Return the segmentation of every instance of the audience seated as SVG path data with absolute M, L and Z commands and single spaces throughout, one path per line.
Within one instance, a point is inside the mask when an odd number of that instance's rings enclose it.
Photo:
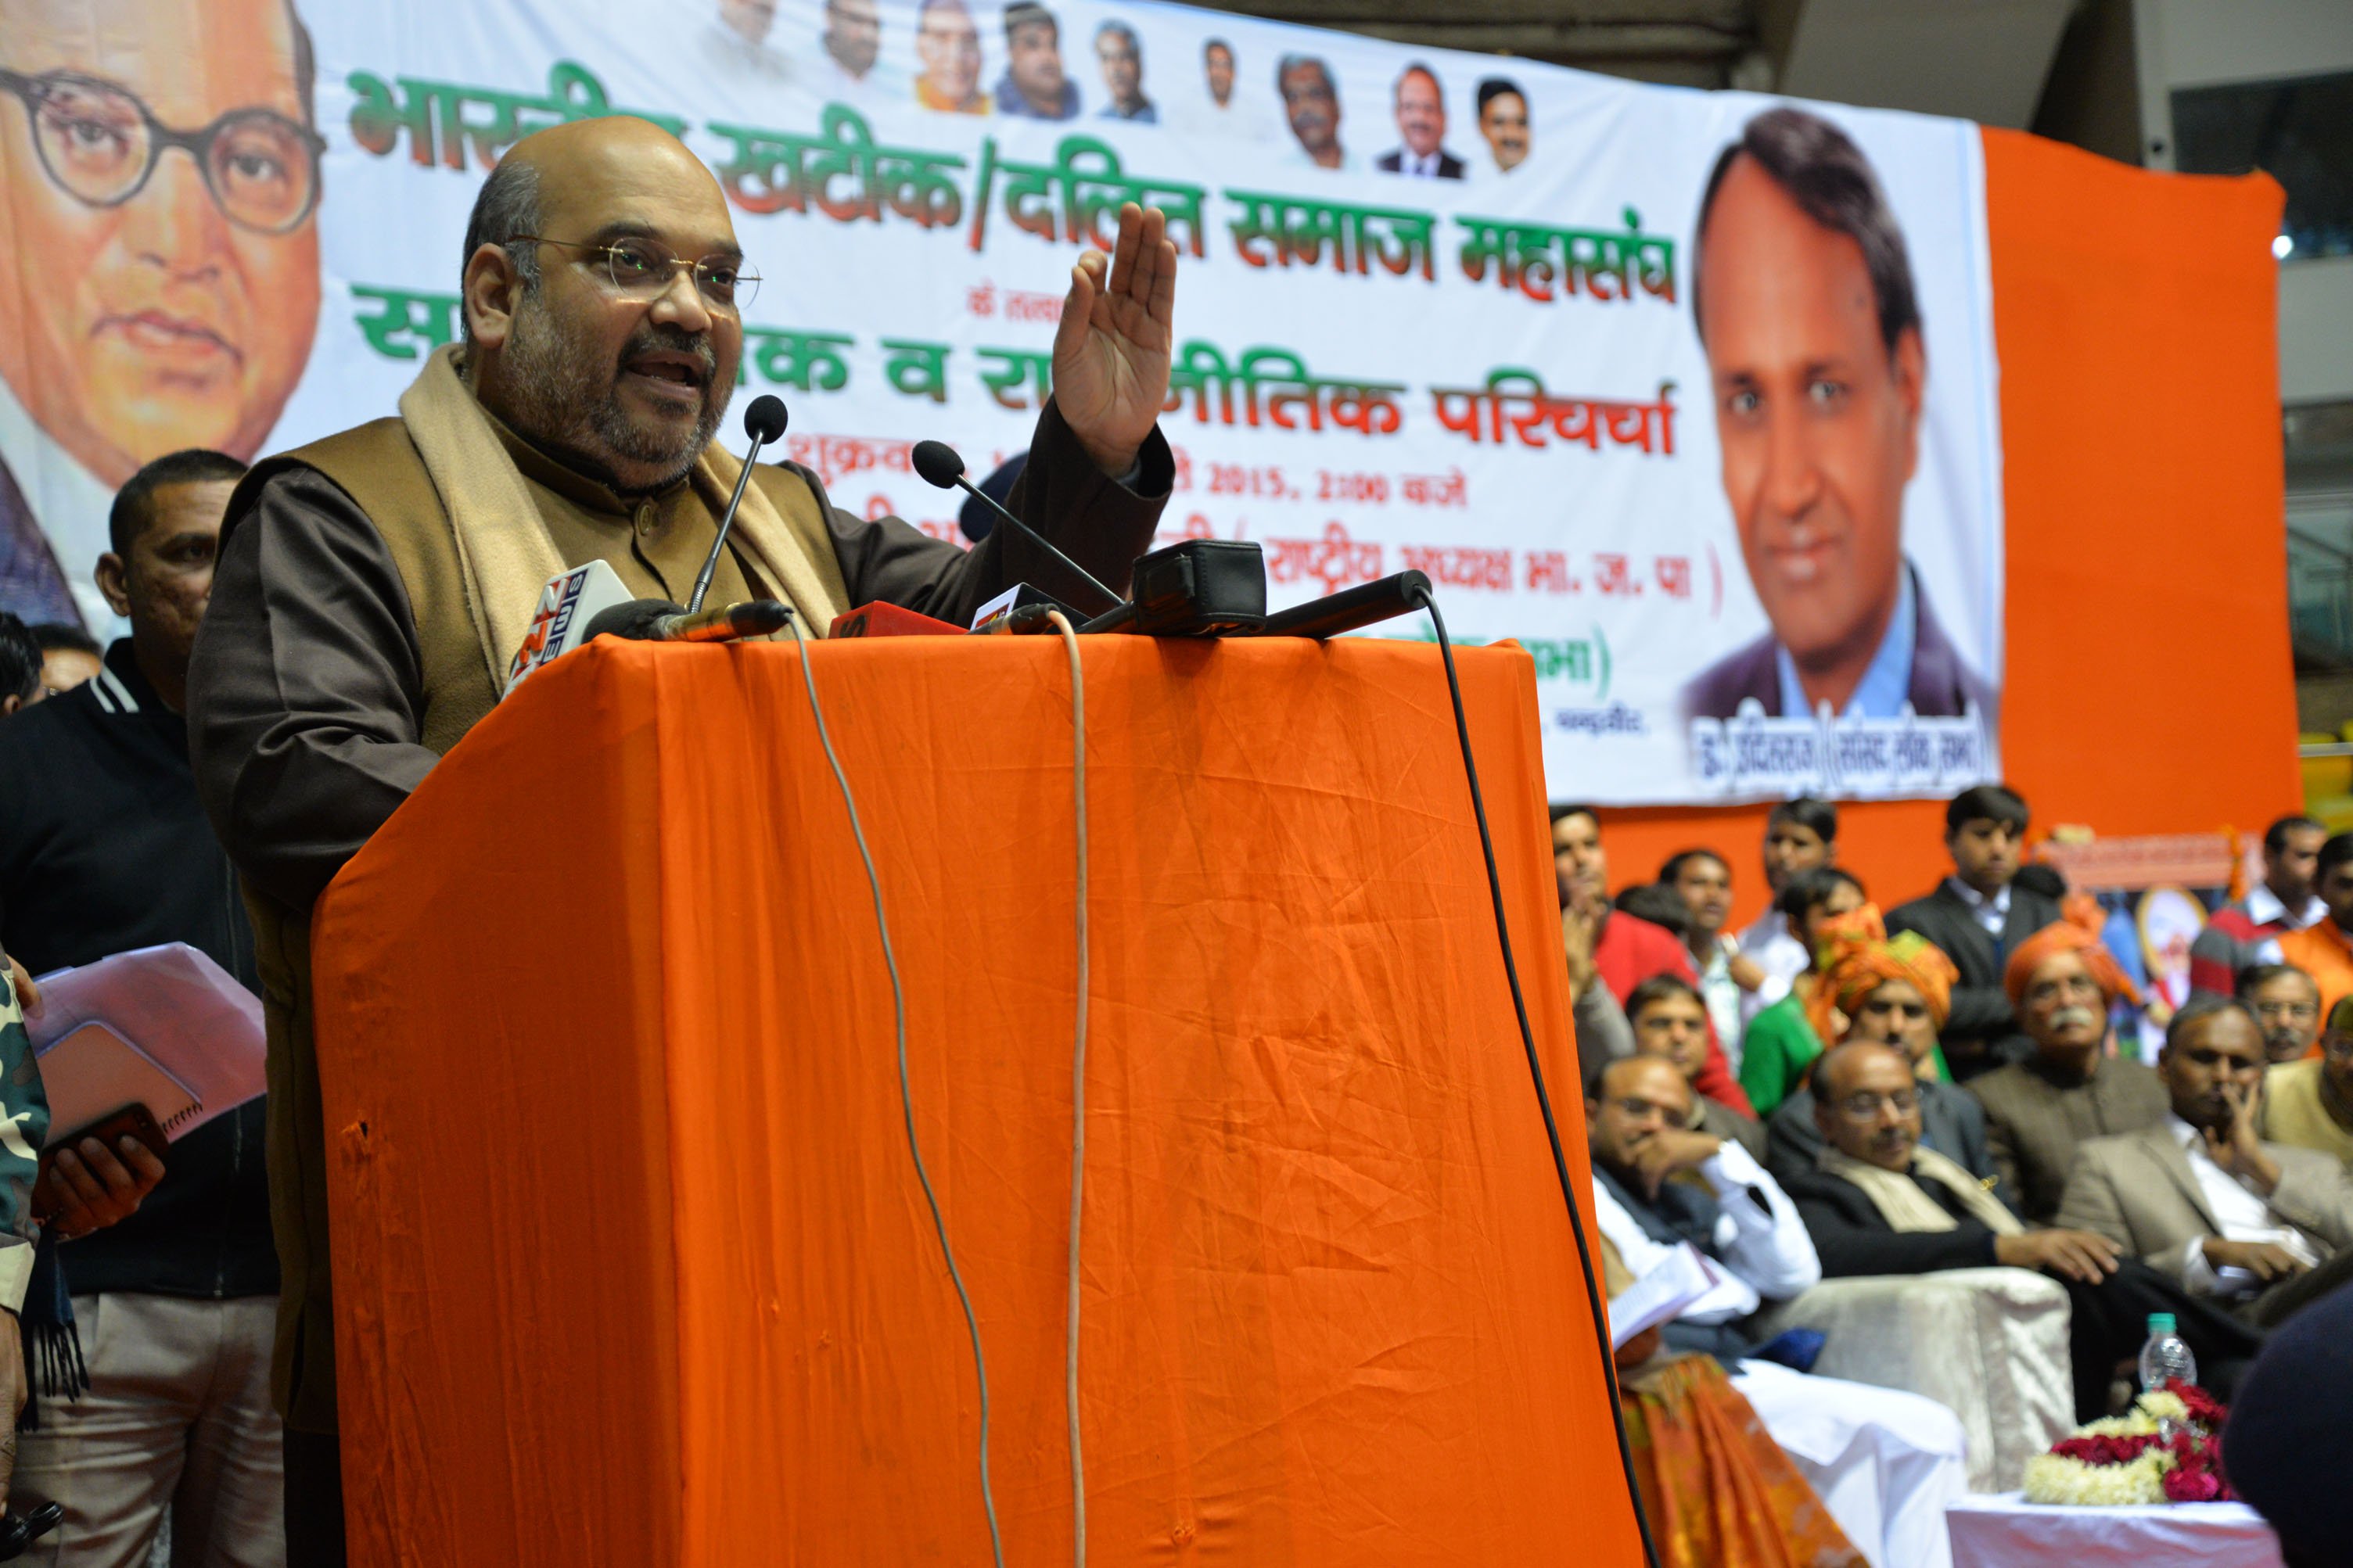
M 1831 867 L 1836 859 L 1837 811 L 1832 804 L 1808 796 L 1777 803 L 1768 813 L 1762 853 L 1763 873 L 1772 899 L 1764 914 L 1738 935 L 1738 951 L 1757 965 L 1761 977 L 1756 989 L 1744 997 L 1745 1022 L 1785 997 L 1793 981 L 1810 966 L 1811 946 L 1782 907 L 1780 895 L 1790 881 L 1801 874 Z
M 2076 1152 L 2058 1217 L 2065 1226 L 2094 1232 L 2179 1282 L 2193 1296 L 2225 1303 L 2255 1325 L 2272 1327 L 2324 1292 L 2353 1278 L 2353 1178 L 2340 1161 L 2325 1153 L 2263 1141 L 2255 1129 L 2265 1063 L 2259 1027 L 2245 1005 L 2234 999 L 2199 995 L 2170 1021 L 2158 1068 L 2169 1107 L 2158 1124 L 2136 1131 L 2086 1141 Z
M 1850 1040 L 1825 1055 L 1813 1071 L 1817 1123 L 1825 1142 L 1815 1169 L 1783 1178 L 1814 1240 L 1826 1277 L 1921 1275 L 1997 1266 L 2031 1269 L 2058 1280 L 2069 1294 L 2073 1407 L 2078 1423 L 2106 1415 L 2109 1385 L 2119 1363 L 2137 1353 L 2151 1312 L 2171 1312 L 2206 1370 L 2247 1359 L 2256 1340 L 2242 1325 L 2188 1297 L 2173 1281 L 2090 1231 L 2028 1228 L 1973 1172 L 1923 1144 L 1919 1085 L 1905 1057 L 1883 1045 Z
M 2283 1061 L 2274 1056 L 2265 1074 L 2258 1118 L 2258 1134 L 2263 1140 L 2331 1155 L 2353 1169 L 2353 998 L 2339 1003 L 2322 1035 L 2318 1057 Z
M 1686 918 L 1682 934 L 1692 961 L 1710 1025 L 1736 1075 L 1740 1068 L 1740 1043 L 1747 1010 L 1745 1000 L 1755 993 L 1764 977 L 1757 963 L 1740 954 L 1734 938 L 1725 931 L 1732 906 L 1732 875 L 1729 864 L 1712 849 L 1695 848 L 1679 852 L 1662 864 L 1657 883 L 1675 894 L 1683 905 Z
M 2025 801 L 2003 786 L 1988 784 L 1964 791 L 1947 808 L 1946 844 L 1956 870 L 1932 892 L 1893 910 L 1886 918 L 1890 932 L 1915 931 L 1932 942 L 1955 964 L 1960 976 L 1941 1036 L 1948 1068 L 1960 1081 L 2031 1054 L 2003 982 L 2003 959 L 2030 935 L 2061 918 L 2058 905 L 2046 896 L 2010 885 L 2019 868 L 2029 815 Z
M 2190 980 L 2194 992 L 2228 995 L 2237 991 L 2240 975 L 2253 965 L 2280 959 L 2279 937 L 2316 924 L 2327 912 L 2314 888 L 2318 850 L 2327 837 L 2325 826 L 2311 817 L 2299 814 L 2280 817 L 2267 828 L 2263 844 L 2263 879 L 2247 896 L 2215 912 L 2195 939 L 2190 949 Z
M 1630 995 L 1625 1009 L 1638 1054 L 1661 1058 L 1670 1062 L 1691 1085 L 1707 1061 L 1708 1019 L 1700 993 L 1678 975 L 1656 975 L 1640 984 Z M 1686 1125 L 1694 1131 L 1738 1143 L 1754 1160 L 1765 1157 L 1765 1128 L 1757 1121 L 1700 1094 L 1694 1085 L 1692 1114 Z
M 1605 1067 L 1586 1107 L 1599 1230 L 1638 1277 L 1659 1266 L 1672 1248 L 1686 1241 L 1718 1264 L 1725 1279 L 1662 1331 L 1667 1346 L 1736 1360 L 1748 1352 L 1745 1326 L 1762 1302 L 1795 1297 L 1819 1282 L 1820 1266 L 1801 1220 L 1776 1182 L 1736 1143 L 1688 1130 L 1694 1095 L 1681 1074 L 1661 1058 L 1640 1056 Z M 1848 1535 L 1882 1566 L 1944 1562 L 1943 1504 L 1963 1486 L 1966 1444 L 1958 1421 L 1948 1409 L 1919 1395 L 1797 1373 L 1768 1363 L 1740 1360 L 1733 1383 L 1823 1499 Z
M 2266 1058 L 2273 1063 L 2286 1063 L 2317 1056 L 2322 1017 L 2319 988 L 2308 973 L 2290 963 L 2260 962 L 2241 972 L 2234 994 L 2248 1005 L 2263 1028 Z
M 1607 895 L 1607 861 L 1595 807 L 1571 804 L 1552 808 L 1552 830 L 1565 957 L 1572 995 L 1580 999 L 1598 982 L 1621 1007 L 1635 985 L 1654 974 L 1672 973 L 1696 984 L 1687 951 L 1678 936 L 1644 919 L 1614 910 Z M 1711 1029 L 1709 1064 L 1696 1084 L 1702 1093 L 1745 1114 L 1751 1110 Z M 1588 1080 L 1603 1063 L 1624 1054 L 1609 1047 L 1620 1040 L 1606 1037 L 1589 1047 L 1580 1038 L 1580 1068 Z M 1610 1028 L 1608 1015 L 1588 1005 L 1575 1016 L 1581 1031 L 1589 1016 L 1601 1032 Z M 1663 900 L 1680 912 L 1681 900 L 1667 895 Z M 1625 1050 L 1631 1051 L 1630 1037 L 1623 1037 Z
M 1933 945 L 1911 932 L 1889 940 L 1877 935 L 1875 912 L 1866 908 L 1826 923 L 1821 952 L 1825 965 L 1813 997 L 1826 1027 L 1835 1031 L 1845 1019 L 1843 1041 L 1876 1043 L 1897 1051 L 1911 1067 L 1926 1147 L 1960 1165 L 2008 1203 L 2011 1195 L 1989 1159 L 1983 1110 L 1970 1094 L 1943 1078 L 1936 1030 L 1944 1016 L 1953 976 L 1953 967 Z M 1791 1173 L 1813 1171 L 1823 1148 L 1814 1094 L 1807 1086 L 1788 1095 L 1767 1123 L 1767 1165 L 1786 1184 Z
M 2030 1058 L 1987 1073 L 1968 1085 L 1985 1110 L 1989 1153 L 2022 1218 L 2038 1226 L 2054 1221 L 2078 1146 L 2090 1139 L 2153 1128 L 2164 1120 L 2168 1098 L 2154 1070 L 2137 1060 L 2106 1054 L 2108 1005 L 2130 985 L 2094 930 L 2063 921 L 2045 927 L 2016 945 L 2004 972 L 2005 985 L 2032 1047 Z
M 2353 994 L 2353 834 L 2339 834 L 2325 840 L 2315 858 L 2314 889 L 2324 909 L 2321 916 L 2300 929 L 2284 931 L 2276 938 L 2279 958 L 2307 972 L 2321 989 L 2323 1013 L 2332 1011 L 2338 1001 Z
M 1867 900 L 1862 880 L 1841 867 L 1821 867 L 1788 876 L 1776 894 L 1777 916 L 1786 921 L 1790 942 L 1804 946 L 1807 961 L 1790 979 L 1781 997 L 1748 1020 L 1738 1076 L 1758 1116 L 1768 1116 L 1797 1088 L 1823 1046 L 1809 1012 L 1816 984 L 1816 952 L 1823 921 L 1857 910 Z
M 1819 1263 L 1799 1215 L 1764 1169 L 1738 1142 L 1691 1130 L 1694 1095 L 1682 1073 L 1660 1057 L 1639 1055 L 1604 1068 L 1588 1101 L 1588 1131 L 1599 1224 L 1638 1274 L 1647 1273 L 1660 1249 L 1687 1241 L 1725 1268 L 1726 1279 L 1667 1328 L 1667 1342 L 1676 1348 L 1738 1357 L 1749 1348 L 1738 1327 L 1764 1300 L 1794 1297 L 1819 1280 Z

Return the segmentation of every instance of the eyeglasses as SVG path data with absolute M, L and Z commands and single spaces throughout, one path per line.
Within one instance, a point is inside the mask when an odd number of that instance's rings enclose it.
M 1884 1107 L 1892 1107 L 1900 1117 L 1910 1117 L 1919 1106 L 1916 1092 L 1905 1090 L 1889 1094 L 1858 1092 L 1835 1102 L 1833 1109 L 1842 1117 L 1852 1122 L 1862 1123 L 1877 1121 Z
M 2319 1016 L 2318 1004 L 2304 1002 L 2266 1001 L 2257 1003 L 2254 1009 L 2260 1018 L 2265 1021 L 2279 1019 L 2300 1021 L 2312 1021 Z
M 1654 1117 L 1670 1124 L 1679 1121 L 1686 1112 L 1683 1109 L 1663 1105 L 1637 1097 L 1624 1097 L 1609 1102 L 1620 1115 L 1631 1121 L 1640 1122 Z
M 607 243 L 579 242 L 518 234 L 502 244 L 534 243 L 556 245 L 603 256 L 615 290 L 626 298 L 642 300 L 656 300 L 670 287 L 678 268 L 689 268 L 701 296 L 711 307 L 733 312 L 747 308 L 755 298 L 762 276 L 745 266 L 740 258 L 716 253 L 690 263 L 675 257 L 662 244 L 637 237 Z
M 103 209 L 121 205 L 142 190 L 165 149 L 179 148 L 195 161 L 217 207 L 232 223 L 271 236 L 290 231 L 311 216 L 320 192 L 319 158 L 326 143 L 312 130 L 272 110 L 256 107 L 230 110 L 198 131 L 176 131 L 164 126 L 144 102 L 118 85 L 63 70 L 32 77 L 0 68 L 0 87 L 22 100 L 44 170 L 53 184 L 87 205 Z

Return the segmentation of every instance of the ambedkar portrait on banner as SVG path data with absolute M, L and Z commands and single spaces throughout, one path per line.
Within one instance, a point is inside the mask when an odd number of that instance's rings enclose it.
M 290 0 L 12 0 L 0 10 L 5 64 L 0 66 L 0 605 L 31 620 L 105 620 L 110 613 L 90 582 L 114 490 L 146 462 L 180 448 L 210 447 L 249 460 L 267 439 L 308 363 L 321 298 L 315 212 L 321 187 L 311 42 Z
M 1785 106 L 1757 115 L 1715 163 L 1698 212 L 1693 289 L 1694 321 L 1707 361 L 1725 489 L 1745 566 L 1769 625 L 1766 634 L 1701 672 L 1683 691 L 1686 719 L 1732 719 L 1752 700 L 1767 718 L 1796 719 L 1827 710 L 1839 718 L 1957 717 L 1974 710 L 1990 731 L 1996 694 L 1953 643 L 1904 543 L 1905 494 L 1918 464 L 1927 368 L 1919 304 L 1905 241 L 1872 165 L 1847 133 L 1819 116 Z

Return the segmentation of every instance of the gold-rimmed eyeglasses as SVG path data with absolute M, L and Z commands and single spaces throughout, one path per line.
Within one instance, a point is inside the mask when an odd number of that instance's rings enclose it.
M 501 244 L 533 243 L 554 245 L 602 256 L 614 289 L 624 297 L 635 300 L 655 300 L 670 288 L 678 268 L 689 268 L 702 299 L 712 308 L 740 312 L 754 300 L 762 278 L 739 257 L 718 252 L 691 262 L 678 258 L 659 242 L 637 237 L 605 242 L 571 241 L 533 235 L 515 235 Z

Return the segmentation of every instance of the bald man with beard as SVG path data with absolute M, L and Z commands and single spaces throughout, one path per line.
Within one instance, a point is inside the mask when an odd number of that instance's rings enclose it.
M 289 1532 L 294 1562 L 343 1561 L 324 1169 L 328 1164 L 311 1032 L 309 923 L 316 897 L 452 746 L 494 706 L 543 579 L 499 562 L 607 563 L 637 596 L 685 599 L 741 466 L 712 440 L 736 384 L 744 338 L 739 308 L 754 288 L 718 184 L 691 150 L 645 120 L 611 118 L 557 126 L 518 142 L 484 184 L 468 229 L 461 282 L 464 342 L 434 353 L 392 418 L 379 419 L 261 464 L 231 498 L 207 616 L 190 672 L 189 742 L 206 812 L 241 872 L 259 942 L 272 1083 L 269 1145 L 276 1237 L 285 1272 L 273 1390 L 286 1418 Z M 1124 208 L 1113 258 L 1089 250 L 1074 267 L 1053 354 L 1054 395 L 1041 413 L 1011 509 L 1105 582 L 1123 586 L 1154 534 L 1174 469 L 1155 421 L 1167 387 L 1176 255 L 1161 213 Z M 1009 529 L 966 552 L 893 518 L 870 521 L 832 506 L 817 475 L 789 463 L 757 467 L 711 590 L 713 603 L 788 598 L 816 637 L 842 611 L 879 599 L 958 622 L 1016 580 L 1062 588 L 1068 573 Z

